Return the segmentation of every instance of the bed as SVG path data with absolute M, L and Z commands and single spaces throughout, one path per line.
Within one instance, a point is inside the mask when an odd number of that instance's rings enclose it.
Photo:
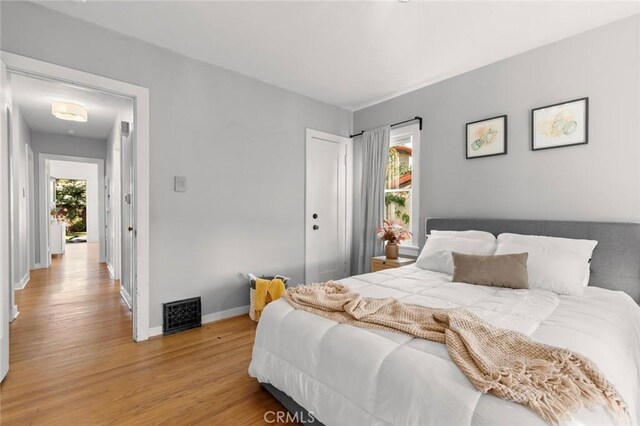
M 249 374 L 265 385 L 302 422 L 330 425 L 481 425 L 543 425 L 543 420 L 526 407 L 477 391 L 451 360 L 444 345 L 400 334 L 351 327 L 293 308 L 283 299 L 270 304 L 263 313 L 258 327 Z M 581 296 L 564 296 L 541 290 L 517 290 L 453 283 L 449 275 L 409 266 L 346 278 L 340 282 L 368 297 L 395 297 L 406 303 L 443 308 L 464 306 L 495 326 L 521 331 L 544 343 L 569 348 L 585 355 L 595 362 L 627 402 L 633 424 L 640 424 L 640 309 L 637 304 L 640 294 L 640 224 L 464 219 L 428 219 L 425 231 L 478 229 L 498 234 L 503 232 L 576 238 L 596 239 L 600 242 L 593 255 L 590 284 Z M 603 407 L 595 410 L 581 410 L 573 416 L 573 424 L 611 424 L 612 420 Z

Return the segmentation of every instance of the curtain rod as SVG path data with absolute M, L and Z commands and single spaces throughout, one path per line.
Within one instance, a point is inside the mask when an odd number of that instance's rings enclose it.
M 395 127 L 412 122 L 417 120 L 419 123 L 419 130 L 422 130 L 422 117 L 418 116 L 415 116 L 414 118 L 395 123 L 390 125 L 390 127 Z M 361 136 L 364 132 L 364 130 L 360 132 L 352 135 L 350 135 L 350 138 Z

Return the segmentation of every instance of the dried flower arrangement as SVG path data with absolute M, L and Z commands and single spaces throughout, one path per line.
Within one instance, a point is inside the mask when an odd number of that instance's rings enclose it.
M 391 244 L 398 244 L 399 242 L 407 240 L 411 238 L 412 234 L 404 229 L 403 225 L 401 222 L 393 220 L 392 221 L 384 220 L 384 226 L 377 228 L 377 236 L 380 240 L 385 241 Z

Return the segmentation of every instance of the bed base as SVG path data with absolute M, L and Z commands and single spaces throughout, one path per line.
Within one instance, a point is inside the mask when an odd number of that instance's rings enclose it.
M 283 405 L 290 415 L 289 419 L 305 425 L 320 426 L 325 426 L 317 419 L 303 407 L 300 405 L 288 395 L 274 386 L 268 383 L 264 383 L 260 382 L 261 386 L 267 391 Z

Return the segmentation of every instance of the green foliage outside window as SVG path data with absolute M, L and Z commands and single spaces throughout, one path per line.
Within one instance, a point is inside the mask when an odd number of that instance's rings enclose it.
M 412 174 L 412 169 L 411 164 L 405 161 L 401 161 L 399 153 L 395 147 L 391 147 L 388 151 L 388 159 L 386 173 L 386 189 L 396 189 L 398 180 L 403 176 Z
M 411 183 L 411 179 L 400 185 L 400 179 L 407 175 L 412 176 L 412 169 L 410 164 L 406 159 L 402 160 L 399 152 L 395 147 L 391 147 L 388 151 L 388 159 L 386 173 L 386 189 L 397 189 L 410 187 Z M 395 219 L 401 220 L 405 225 L 409 225 L 410 221 L 410 216 L 406 209 L 409 192 L 385 192 L 385 208 L 386 212 L 385 217 L 390 220 L 395 216 Z
M 62 217 L 67 226 L 67 234 L 86 232 L 86 181 L 82 180 L 56 179 L 56 212 L 58 217 Z
M 404 195 L 393 193 L 386 193 L 385 196 L 385 205 L 387 206 L 392 203 L 398 206 L 403 207 L 406 205 L 406 198 Z
M 395 214 L 396 218 L 402 221 L 406 225 L 408 225 L 410 221 L 410 217 L 407 213 L 402 211 L 401 206 L 403 209 L 406 205 L 407 198 L 409 194 L 407 192 L 393 193 L 385 193 L 385 198 L 386 216 L 389 220 L 392 214 Z

